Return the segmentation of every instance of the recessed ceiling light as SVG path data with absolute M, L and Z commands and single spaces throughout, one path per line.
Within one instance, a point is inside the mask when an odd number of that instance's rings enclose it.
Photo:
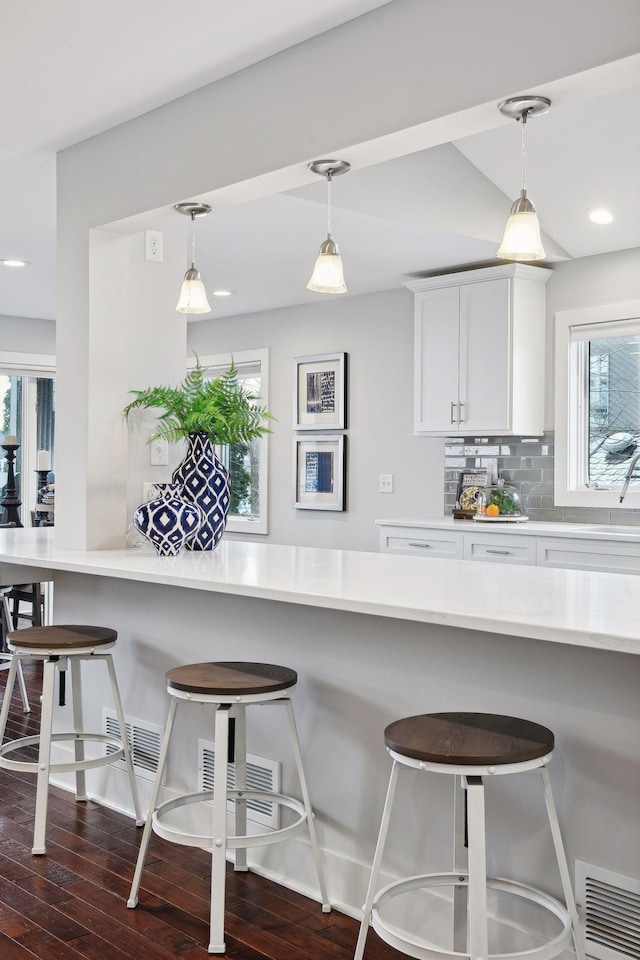
M 604 225 L 611 223 L 614 219 L 613 214 L 610 210 L 603 208 L 599 208 L 589 211 L 589 219 L 594 223 Z
M 8 267 L 22 267 L 27 266 L 30 262 L 25 260 L 14 258 L 8 258 L 6 259 L 0 259 L 0 265 Z
M 220 297 L 226 297 L 234 295 L 234 291 L 221 289 L 213 291 L 213 296 Z

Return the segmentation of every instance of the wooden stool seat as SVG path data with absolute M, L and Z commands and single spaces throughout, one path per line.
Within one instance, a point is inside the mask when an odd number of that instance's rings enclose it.
M 422 761 L 463 766 L 492 766 L 525 762 L 543 757 L 551 753 L 554 747 L 554 735 L 549 729 L 534 722 L 502 715 L 471 713 L 436 713 L 409 717 L 395 721 L 385 729 L 384 736 L 387 748 L 398 754 Z
M 13 631 L 8 634 L 8 641 L 13 646 L 26 649 L 39 650 L 55 650 L 63 654 L 66 649 L 95 647 L 110 644 L 116 641 L 118 632 L 110 628 L 82 625 L 55 625 L 27 628 Z
M 247 662 L 211 662 L 184 665 L 169 670 L 166 675 L 167 687 L 198 695 L 213 696 L 247 696 L 274 692 L 289 689 L 297 683 L 297 673 L 293 669 L 271 664 Z

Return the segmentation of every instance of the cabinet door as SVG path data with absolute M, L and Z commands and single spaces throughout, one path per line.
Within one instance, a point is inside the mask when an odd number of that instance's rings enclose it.
M 457 431 L 459 315 L 459 287 L 454 286 L 426 291 L 416 295 L 415 336 L 415 355 L 414 388 L 415 392 L 414 427 L 416 432 L 440 433 L 445 435 Z
M 499 433 L 510 429 L 511 423 L 510 388 L 511 376 L 509 359 L 511 350 L 510 297 L 510 278 L 500 278 L 474 283 L 465 284 L 460 287 L 460 428 L 465 434 L 483 432 Z

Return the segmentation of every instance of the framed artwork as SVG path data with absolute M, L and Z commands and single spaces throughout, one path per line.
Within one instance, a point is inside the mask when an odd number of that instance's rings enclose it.
M 338 430 L 346 428 L 346 353 L 294 358 L 294 430 Z
M 340 511 L 344 511 L 345 461 L 345 437 L 341 435 L 317 437 L 294 437 L 293 467 L 294 507 L 301 509 L 310 509 Z

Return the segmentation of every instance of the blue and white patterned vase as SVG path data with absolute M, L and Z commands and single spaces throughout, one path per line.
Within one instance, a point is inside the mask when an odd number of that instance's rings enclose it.
M 204 519 L 195 537 L 186 544 L 187 550 L 213 550 L 221 538 L 225 529 L 230 502 L 229 472 L 216 456 L 213 444 L 205 433 L 194 433 L 189 435 L 187 455 L 173 473 L 172 479 L 184 486 L 182 497 L 197 504 L 204 515 Z
M 160 556 L 175 556 L 185 544 L 196 535 L 203 521 L 203 517 L 197 505 L 183 498 L 183 485 L 178 483 L 159 483 L 154 485 L 157 497 L 139 506 L 134 513 L 133 522 L 138 531 L 151 542 Z

